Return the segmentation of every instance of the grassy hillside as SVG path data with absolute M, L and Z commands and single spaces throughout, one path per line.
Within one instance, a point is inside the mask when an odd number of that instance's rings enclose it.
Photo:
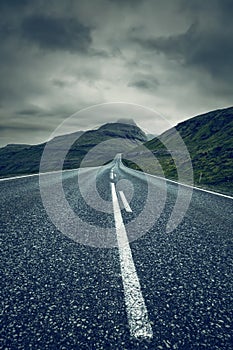
M 194 181 L 197 186 L 207 188 L 226 193 L 233 193 L 233 107 L 224 109 L 216 110 L 187 120 L 177 125 L 176 128 L 186 145 L 191 156 L 194 173 Z M 172 179 L 177 179 L 177 174 L 175 165 L 170 153 L 159 140 L 157 137 L 143 144 L 156 156 L 163 168 L 166 177 Z M 151 167 L 151 159 L 144 154 L 144 163 L 147 171 L 156 174 L 159 170 Z M 161 135 L 162 139 L 172 141 L 175 135 L 172 128 Z M 135 150 L 135 163 L 137 163 L 137 157 L 143 157 L 139 155 L 140 147 Z M 126 164 L 136 168 L 136 165 L 126 161 Z
M 139 127 L 135 125 L 131 125 L 123 123 L 109 123 L 102 126 L 97 130 L 92 130 L 88 131 L 81 136 L 73 145 L 68 153 L 64 163 L 65 168 L 79 167 L 82 160 L 84 156 L 88 153 L 97 145 L 99 145 L 106 141 L 110 140 L 110 142 L 92 152 L 89 161 L 84 165 L 89 166 L 96 166 L 104 164 L 108 159 L 113 159 L 117 153 L 129 150 L 141 144 L 147 140 L 146 136 Z M 120 138 L 119 145 L 113 141 Z
M 50 158 L 45 167 L 47 171 L 58 170 L 60 163 L 58 160 L 59 156 L 63 151 L 71 140 L 76 140 L 72 145 L 65 159 L 63 169 L 70 169 L 79 167 L 82 160 L 87 153 L 97 145 L 108 140 L 121 139 L 121 151 L 125 151 L 138 145 L 148 140 L 142 130 L 134 124 L 116 123 L 109 123 L 102 126 L 98 129 L 85 132 L 78 132 L 57 137 L 48 142 L 51 148 Z M 25 174 L 38 173 L 39 171 L 40 162 L 46 143 L 36 145 L 22 145 L 12 144 L 0 149 L 0 175 L 1 177 Z M 115 154 L 119 151 L 113 143 L 108 145 L 103 149 L 94 151 L 86 166 L 94 166 L 103 164 L 106 157 L 114 158 Z

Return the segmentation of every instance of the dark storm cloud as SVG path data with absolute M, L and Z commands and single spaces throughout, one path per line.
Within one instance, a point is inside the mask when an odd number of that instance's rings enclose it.
M 31 1 L 29 0 L 0 0 L 0 9 L 3 10 L 7 10 L 11 8 L 15 9 L 16 8 L 22 7 L 26 5 Z
M 112 56 L 113 54 L 108 53 L 106 50 L 101 50 L 93 48 L 90 48 L 88 52 L 89 55 L 93 57 L 108 58 Z
M 17 110 L 16 109 L 15 114 L 18 116 L 22 116 L 26 117 L 23 121 L 24 123 L 28 121 L 27 120 L 28 116 L 30 121 L 35 120 L 37 119 L 33 117 L 47 117 L 56 115 L 58 118 L 58 112 L 47 110 L 37 107 L 31 107 L 33 108 L 29 108 Z
M 149 82 L 145 80 L 137 80 L 139 81 L 135 81 L 128 84 L 129 87 L 136 87 L 140 89 L 143 89 L 150 90 L 151 87 Z
M 91 44 L 91 29 L 87 26 L 83 25 L 80 21 L 75 18 L 58 18 L 52 17 L 45 15 L 35 15 L 24 19 L 22 23 L 22 33 L 23 37 L 33 43 L 38 44 L 41 48 L 45 49 L 54 50 L 67 50 L 71 52 L 86 52 Z
M 189 29 L 183 34 L 166 37 L 161 37 L 153 39 L 143 40 L 138 40 L 144 47 L 158 52 L 162 52 L 170 58 L 179 61 L 182 65 L 193 66 L 198 66 L 202 68 L 213 75 L 217 75 L 219 77 L 229 78 L 229 72 L 231 72 L 233 68 L 233 30 L 227 30 L 216 33 L 202 31 L 197 22 L 191 25 Z
M 60 79 L 53 79 L 52 82 L 53 85 L 60 88 L 63 88 L 70 85 L 71 83 L 65 81 Z
M 82 1 L 68 0 L 0 0 L 1 21 L 0 26 L 0 105 L 0 123 L 4 129 L 4 140 L 1 144 L 7 143 L 7 137 L 15 142 L 35 143 L 45 139 L 64 119 L 78 110 L 99 103 L 120 100 L 158 108 L 174 124 L 185 117 L 232 104 L 233 86 L 232 64 L 233 60 L 233 25 L 232 18 L 233 0 L 213 0 L 209 1 L 191 0 L 158 1 L 150 0 L 88 0 Z M 98 123 L 98 115 L 89 120 L 79 120 L 84 130 Z
M 7 133 L 9 131 L 16 131 L 20 130 L 21 131 L 35 131 L 35 126 L 38 132 L 39 130 L 43 131 L 47 131 L 48 129 L 49 128 L 45 125 L 33 124 L 13 123 L 15 124 L 1 125 L 0 126 L 0 133 Z M 0 135 L 1 138 L 1 134 Z
M 206 21 L 208 24 L 209 20 L 208 15 L 212 15 L 216 17 L 216 13 L 220 20 L 224 20 L 228 19 L 230 22 L 232 18 L 233 4 L 232 0 L 213 0 L 209 1 L 197 0 L 182 0 L 177 2 L 181 11 L 189 13 L 190 15 L 194 17 L 196 16 L 200 17 L 202 16 L 206 17 Z
M 197 1 L 193 1 L 185 2 L 182 7 L 183 11 L 191 13 L 195 22 L 191 24 L 187 31 L 177 35 L 162 36 L 147 39 L 137 38 L 136 41 L 141 44 L 144 48 L 165 54 L 170 60 L 175 60 L 184 66 L 191 67 L 195 67 L 207 72 L 217 79 L 224 79 L 232 81 L 233 77 L 231 73 L 233 69 L 233 24 L 232 20 L 233 6 L 233 2 L 226 0 L 221 2 L 214 0 L 210 3 Z
M 32 109 L 27 109 L 16 111 L 16 114 L 21 115 L 29 115 L 29 116 L 33 115 L 37 115 L 41 112 L 40 111 L 39 109 L 30 108 Z
M 139 78 L 132 81 L 128 83 L 129 88 L 130 87 L 134 87 L 143 90 L 153 91 L 157 89 L 159 85 L 159 83 L 155 78 L 151 77 L 144 77 L 140 78 L 139 76 Z

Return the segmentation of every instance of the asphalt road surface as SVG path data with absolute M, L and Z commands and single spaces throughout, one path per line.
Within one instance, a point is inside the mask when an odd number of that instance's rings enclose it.
M 189 207 L 182 221 L 172 232 L 168 232 L 167 225 L 177 197 L 177 184 L 150 177 L 150 186 L 145 180 L 145 176 L 123 167 L 118 159 L 109 165 L 100 168 L 79 170 L 85 174 L 84 189 L 79 189 L 76 170 L 63 172 L 63 187 L 67 203 L 82 221 L 107 232 L 105 241 L 101 235 L 92 240 L 92 232 L 80 226 L 76 240 L 69 232 L 69 226 L 65 225 L 68 235 L 58 229 L 47 214 L 41 199 L 38 175 L 0 181 L 1 199 L 1 303 L 1 324 L 0 349 L 24 349 L 86 349 L 174 349 L 183 350 L 196 349 L 223 350 L 232 349 L 232 245 L 232 199 L 194 189 Z M 101 198 L 109 203 L 113 211 L 102 212 L 99 208 L 91 208 L 92 186 L 94 182 Z M 58 181 L 56 174 L 43 175 L 49 193 Z M 181 191 L 184 199 L 188 196 L 189 188 L 183 187 Z M 54 204 L 55 211 L 61 203 L 58 199 Z M 163 209 L 164 189 L 167 193 Z M 61 222 L 66 220 L 60 215 Z

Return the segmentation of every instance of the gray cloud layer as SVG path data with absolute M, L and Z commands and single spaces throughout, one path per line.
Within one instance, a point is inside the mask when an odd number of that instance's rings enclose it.
M 58 49 L 62 50 L 66 50 L 72 52 L 78 51 L 79 52 L 86 52 L 90 45 L 91 41 L 90 28 L 80 23 L 77 19 L 73 18 L 54 18 L 50 16 L 39 15 L 35 15 L 28 18 L 25 18 L 22 24 L 22 31 L 23 37 L 34 43 L 38 44 L 42 48 L 47 49 L 52 51 Z
M 172 35 L 168 37 L 158 37 L 154 39 L 136 39 L 144 48 L 157 51 L 159 53 L 163 53 L 170 59 L 176 60 L 176 61 L 185 66 L 195 66 L 209 73 L 215 78 L 230 79 L 232 81 L 233 77 L 228 72 L 232 69 L 233 55 L 233 42 L 232 38 L 233 26 L 231 23 L 231 29 L 228 27 L 225 31 L 214 33 L 204 29 L 202 29 L 200 24 L 196 22 L 191 25 L 186 32 L 176 35 Z
M 233 24 L 232 20 L 233 4 L 231 0 L 216 0 L 208 1 L 192 0 L 156 1 L 152 0 L 124 1 L 114 0 L 58 1 L 0 0 L 0 8 L 2 16 L 0 27 L 1 46 L 0 51 L 0 127 L 1 145 L 14 142 L 33 143 L 44 141 L 63 119 L 80 109 L 95 104 L 112 101 L 122 101 L 144 105 L 160 111 L 173 125 L 185 118 L 208 110 L 232 105 L 233 81 Z M 88 128 L 106 121 L 112 116 L 96 116 L 77 121 L 76 128 Z M 157 122 L 153 123 L 144 116 L 136 122 L 155 133 L 162 131 Z

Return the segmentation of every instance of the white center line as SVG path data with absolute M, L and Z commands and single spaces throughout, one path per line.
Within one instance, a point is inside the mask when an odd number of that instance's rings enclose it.
M 153 338 L 153 333 L 150 322 L 149 323 L 148 313 L 142 293 L 140 284 L 135 267 L 133 260 L 131 251 L 125 227 L 123 222 L 115 188 L 115 184 L 111 182 L 111 189 L 115 222 L 118 246 L 119 250 L 120 264 L 123 283 L 126 307 L 127 314 L 130 331 L 131 336 L 137 338 Z
M 121 199 L 126 211 L 129 212 L 133 213 L 132 212 L 132 210 L 125 196 L 123 191 L 119 191 L 119 192 Z
M 110 175 L 110 179 L 113 180 L 114 178 L 113 170 L 111 168 Z

